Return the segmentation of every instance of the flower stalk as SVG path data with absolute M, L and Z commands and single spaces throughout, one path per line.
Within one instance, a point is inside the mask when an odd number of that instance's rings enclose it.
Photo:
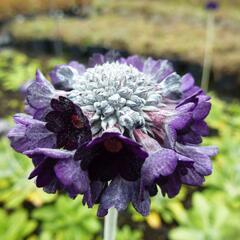
M 109 212 L 105 218 L 104 227 L 104 240 L 115 240 L 116 236 L 117 228 L 117 224 L 118 212 L 115 208 L 111 208 L 109 211 Z
M 213 51 L 214 42 L 215 34 L 215 13 L 212 11 L 208 11 L 207 26 L 206 40 L 205 49 L 204 59 L 203 68 L 202 79 L 201 84 L 201 88 L 206 91 L 208 91 L 210 76 L 211 69 L 212 65 Z

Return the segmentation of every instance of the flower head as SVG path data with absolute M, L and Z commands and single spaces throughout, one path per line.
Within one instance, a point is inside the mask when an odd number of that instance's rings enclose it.
M 37 70 L 36 79 L 26 90 L 26 114 L 19 114 L 15 116 L 16 125 L 9 133 L 9 137 L 12 147 L 32 158 L 35 167 L 29 178 L 36 178 L 36 185 L 48 192 L 62 191 L 72 197 L 83 194 L 83 203 L 91 207 L 95 204 L 99 204 L 98 216 L 103 216 L 107 214 L 109 208 L 114 207 L 120 211 L 126 209 L 130 202 L 141 215 L 147 215 L 150 208 L 150 197 L 157 194 L 159 185 L 163 195 L 173 197 L 178 194 L 182 185 L 200 186 L 204 181 L 204 177 L 211 174 L 211 157 L 216 154 L 217 149 L 213 147 L 200 147 L 201 139 L 208 134 L 208 129 L 205 119 L 211 109 L 210 99 L 199 87 L 195 86 L 193 77 L 189 73 L 182 77 L 175 73 L 170 63 L 165 60 L 144 59 L 137 56 L 122 58 L 114 52 L 103 55 L 95 53 L 89 62 L 89 68 L 75 62 L 58 66 L 49 74 L 53 85 Z
M 206 9 L 212 11 L 214 11 L 218 9 L 219 7 L 219 3 L 216 1 L 207 1 L 206 5 L 205 6 Z

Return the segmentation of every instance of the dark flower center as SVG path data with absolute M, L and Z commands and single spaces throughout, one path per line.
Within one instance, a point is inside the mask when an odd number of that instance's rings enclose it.
M 80 129 L 84 127 L 84 125 L 83 121 L 81 121 L 80 117 L 78 115 L 74 114 L 71 116 L 71 121 L 74 127 L 79 128 Z
M 112 153 L 116 153 L 121 151 L 123 147 L 122 142 L 115 138 L 109 138 L 111 139 L 106 139 L 104 142 L 104 146 L 106 150 Z

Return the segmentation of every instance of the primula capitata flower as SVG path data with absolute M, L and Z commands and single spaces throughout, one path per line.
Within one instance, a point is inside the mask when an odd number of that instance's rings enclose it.
M 199 186 L 204 182 L 204 177 L 212 173 L 211 158 L 218 152 L 215 147 L 200 146 L 203 137 L 208 134 L 208 127 L 205 120 L 211 108 L 210 99 L 200 88 L 195 85 L 193 77 L 188 73 L 182 77 L 177 74 L 169 62 L 165 60 L 144 59 L 138 56 L 123 58 L 115 52 L 110 52 L 105 55 L 95 54 L 89 59 L 89 66 L 85 66 L 75 62 L 57 66 L 49 73 L 52 83 L 45 78 L 41 72 L 37 71 L 36 78 L 26 91 L 26 114 L 18 114 L 14 117 L 16 125 L 9 133 L 9 138 L 14 149 L 32 158 L 35 167 L 29 178 L 36 178 L 36 185 L 51 193 L 59 192 L 66 193 L 73 198 L 79 194 L 83 194 L 83 203 L 91 207 L 95 204 L 99 205 L 98 216 L 105 216 L 110 208 L 115 207 L 118 211 L 125 210 L 130 202 L 138 212 L 145 216 L 150 212 L 150 197 L 156 195 L 159 187 L 163 195 L 170 197 L 176 196 L 180 190 L 182 185 Z
M 84 73 L 85 71 L 85 66 L 75 61 L 71 61 L 69 64 L 65 64 L 59 65 L 54 68 L 54 70 L 49 73 L 50 77 L 51 77 L 52 83 L 56 89 L 61 89 L 67 91 L 65 90 L 70 90 L 72 89 L 72 85 L 77 82 L 78 78 L 78 76 Z
M 91 132 L 89 123 L 87 118 L 85 117 L 80 108 L 67 98 L 59 96 L 59 99 L 52 99 L 50 104 L 53 111 L 48 112 L 45 118 L 46 123 L 47 121 L 46 127 L 48 130 L 56 134 L 57 142 L 57 148 L 64 148 L 69 150 L 73 150 L 83 143 L 87 141 L 91 140 Z
M 39 147 L 47 147 L 52 148 L 56 147 L 56 136 L 46 128 L 46 123 L 33 118 L 31 115 L 23 114 L 19 113 L 14 116 L 14 120 L 16 124 L 14 128 L 9 131 L 8 136 L 10 140 L 11 144 L 12 147 L 17 151 L 22 153 L 28 150 L 32 150 Z
M 79 194 L 86 193 L 89 189 L 89 182 L 88 177 L 86 172 L 81 169 L 80 163 L 73 160 L 74 152 L 63 150 L 58 149 L 42 148 L 37 148 L 23 153 L 32 158 L 35 168 L 32 172 L 29 177 L 30 179 L 36 177 L 36 183 L 37 187 L 43 187 L 46 192 L 54 193 L 58 190 L 68 193 L 70 197 L 74 198 Z
M 206 9 L 212 11 L 217 10 L 219 7 L 219 3 L 216 1 L 207 1 L 206 5 L 205 6 Z

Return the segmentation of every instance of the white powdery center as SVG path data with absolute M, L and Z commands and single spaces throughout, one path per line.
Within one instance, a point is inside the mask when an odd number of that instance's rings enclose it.
M 146 111 L 156 111 L 163 105 L 162 99 L 170 93 L 175 91 L 179 91 L 180 85 L 180 77 L 174 73 L 170 75 L 164 80 L 159 83 L 149 75 L 142 73 L 134 67 L 126 64 L 122 64 L 118 62 L 108 63 L 108 62 L 102 65 L 98 65 L 92 68 L 88 68 L 84 74 L 78 77 L 79 78 L 73 86 L 73 90 L 69 93 L 68 97 L 76 104 L 80 106 L 84 112 L 92 112 L 91 124 L 93 135 L 102 129 L 104 130 L 117 124 L 118 124 L 122 132 L 126 129 L 128 129 L 131 135 L 132 130 L 136 128 L 141 128 L 146 129 L 149 119 L 147 116 Z

